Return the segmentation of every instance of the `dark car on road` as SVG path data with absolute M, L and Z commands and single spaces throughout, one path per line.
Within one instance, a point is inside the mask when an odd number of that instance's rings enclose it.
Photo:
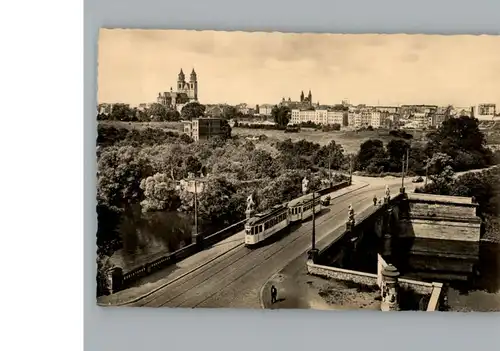
M 420 176 L 417 177 L 412 180 L 413 183 L 418 183 L 423 182 L 423 178 Z

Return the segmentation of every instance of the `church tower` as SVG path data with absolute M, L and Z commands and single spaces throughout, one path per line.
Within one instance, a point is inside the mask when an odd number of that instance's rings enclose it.
M 304 102 L 304 93 L 305 92 L 301 91 L 300 98 L 300 102 Z
M 191 74 L 190 73 L 189 92 L 189 96 L 190 98 L 195 100 L 196 102 L 198 99 L 198 86 L 197 75 L 193 67 Z
M 312 104 L 312 95 L 311 90 L 309 90 L 308 97 L 308 102 Z
M 178 76 L 177 87 L 177 91 L 180 92 L 184 89 L 185 81 L 185 76 L 183 72 L 182 67 Z

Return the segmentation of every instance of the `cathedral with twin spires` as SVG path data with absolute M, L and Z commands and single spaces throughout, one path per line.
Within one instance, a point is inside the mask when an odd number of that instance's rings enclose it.
M 161 92 L 158 94 L 157 101 L 158 103 L 170 108 L 180 111 L 185 104 L 192 102 L 198 101 L 198 84 L 197 75 L 193 67 L 188 83 L 186 80 L 182 68 L 178 76 L 176 89 L 175 93 L 171 87 L 169 92 Z

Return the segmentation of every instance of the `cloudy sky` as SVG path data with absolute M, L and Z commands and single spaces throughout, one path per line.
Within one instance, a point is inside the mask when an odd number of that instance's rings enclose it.
M 244 102 L 251 104 L 276 103 L 283 97 L 298 100 L 301 89 L 306 94 L 311 88 L 314 102 L 333 104 L 347 98 L 352 103 L 381 104 L 399 104 L 422 103 L 444 105 L 449 103 L 460 106 L 467 106 L 485 102 L 500 104 L 500 36 L 355 35 L 259 33 L 165 30 L 110 30 L 100 31 L 98 61 L 98 102 L 124 102 L 132 104 L 155 101 L 159 91 L 169 91 L 176 88 L 177 76 L 181 67 L 188 78 L 193 67 L 198 73 L 200 103 L 227 103 L 234 104 Z

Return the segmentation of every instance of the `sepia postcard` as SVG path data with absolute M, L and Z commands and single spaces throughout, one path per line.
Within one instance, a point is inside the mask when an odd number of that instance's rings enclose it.
M 101 306 L 409 311 L 500 311 L 500 170 L 500 36 L 442 35 L 316 34 L 171 30 L 101 29 L 98 42 L 97 141 L 97 304 Z

